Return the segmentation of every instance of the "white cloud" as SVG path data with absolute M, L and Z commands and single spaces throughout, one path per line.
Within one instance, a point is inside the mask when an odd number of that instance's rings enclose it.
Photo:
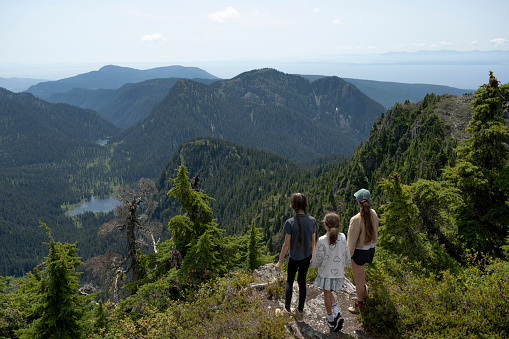
M 367 49 L 370 50 L 376 49 L 376 47 L 374 46 L 367 46 Z
M 474 41 L 471 42 L 472 45 L 478 45 L 479 43 L 479 42 L 474 40 Z
M 337 19 L 336 19 L 332 21 L 334 22 L 333 23 L 337 25 L 341 24 L 341 20 Z
M 500 38 L 496 38 L 489 41 L 494 44 L 495 47 L 500 47 L 506 43 L 507 41 L 506 39 Z
M 235 19 L 240 17 L 240 16 L 239 12 L 235 9 L 231 7 L 227 7 L 224 11 L 220 11 L 208 14 L 208 18 L 213 21 L 221 23 L 228 19 Z
M 442 41 L 438 44 L 442 47 L 444 47 L 451 46 L 452 44 L 452 43 L 444 41 Z
M 151 34 L 146 34 L 142 36 L 141 41 L 144 42 L 160 42 L 165 41 L 167 40 L 165 36 L 161 33 L 155 33 Z
M 320 13 L 321 9 L 320 11 L 320 8 L 314 8 L 313 11 L 313 13 L 318 14 L 316 13 Z

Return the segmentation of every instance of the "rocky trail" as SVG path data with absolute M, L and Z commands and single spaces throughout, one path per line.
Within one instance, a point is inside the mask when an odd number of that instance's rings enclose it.
M 342 316 L 345 321 L 341 331 L 331 333 L 328 326 L 325 322 L 325 310 L 322 291 L 308 282 L 306 302 L 304 310 L 304 322 L 298 322 L 293 319 L 287 326 L 289 338 L 301 338 L 305 339 L 312 338 L 320 339 L 337 338 L 350 338 L 373 339 L 378 338 L 368 334 L 363 331 L 362 326 L 357 320 L 358 315 L 351 314 L 347 308 L 353 304 L 352 298 L 355 294 L 355 287 L 346 279 L 342 292 L 333 292 Z M 251 285 L 253 292 L 263 303 L 267 308 L 275 310 L 284 308 L 284 295 L 276 299 L 269 299 L 269 295 L 265 290 L 265 285 L 274 280 L 283 273 L 275 271 L 274 264 L 267 264 L 255 270 L 254 275 L 258 282 Z M 298 287 L 295 281 L 292 302 L 292 307 L 296 307 L 298 303 Z

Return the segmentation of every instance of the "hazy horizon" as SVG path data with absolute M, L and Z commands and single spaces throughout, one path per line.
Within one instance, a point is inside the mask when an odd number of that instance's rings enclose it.
M 508 64 L 487 58 L 483 63 L 445 58 L 441 54 L 448 51 L 509 51 L 509 27 L 506 16 L 509 11 L 509 2 L 505 0 L 491 0 L 487 2 L 468 0 L 432 0 L 426 1 L 378 0 L 302 0 L 216 1 L 194 0 L 178 1 L 138 0 L 14 1 L 9 0 L 3 4 L 0 14 L 0 47 L 0 78 L 31 78 L 55 80 L 93 71 L 110 64 L 140 69 L 176 65 L 199 67 L 218 77 L 226 79 L 256 68 L 274 68 L 286 73 L 317 74 L 372 80 L 411 83 L 427 83 L 457 87 L 476 88 L 487 81 L 488 73 L 491 69 L 501 82 L 509 82 Z M 413 53 L 419 51 L 429 51 L 424 60 L 393 62 L 389 60 L 393 53 Z M 431 67 L 431 62 L 439 67 Z M 416 54 L 407 54 L 411 58 Z
M 113 65 L 138 69 L 146 69 L 176 65 L 200 68 L 222 79 L 229 79 L 241 73 L 260 68 L 273 68 L 286 73 L 295 74 L 334 76 L 357 79 L 415 84 L 428 84 L 448 86 L 463 89 L 476 89 L 483 84 L 487 83 L 489 71 L 493 71 L 495 75 L 501 83 L 509 83 L 509 51 L 493 51 L 487 52 L 477 51 L 459 52 L 458 51 L 427 51 L 362 55 L 344 55 L 340 58 L 330 57 L 305 60 L 297 58 L 282 60 L 207 61 L 164 63 L 101 63 L 83 64 L 59 63 L 40 65 L 6 64 L 0 64 L 0 78 L 34 79 L 48 81 L 58 80 L 98 70 L 107 65 Z

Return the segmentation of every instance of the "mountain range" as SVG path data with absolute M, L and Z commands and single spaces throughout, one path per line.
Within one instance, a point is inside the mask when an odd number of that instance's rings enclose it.
M 181 80 L 174 85 L 166 97 L 156 104 L 145 120 L 115 135 L 110 141 L 115 148 L 111 162 L 117 164 L 123 163 L 126 176 L 132 179 L 143 176 L 154 177 L 181 143 L 199 136 L 211 136 L 277 153 L 297 162 L 335 153 L 351 154 L 368 135 L 373 121 L 385 111 L 384 107 L 372 100 L 352 85 L 337 77 L 322 78 L 311 83 L 302 77 L 283 73 L 272 69 L 263 69 L 247 72 L 229 80 L 218 81 L 208 85 L 189 80 Z M 125 163 L 126 157 L 133 160 Z
M 97 71 L 93 71 L 72 77 L 54 81 L 42 82 L 28 88 L 27 92 L 31 93 L 37 96 L 42 96 L 54 93 L 64 93 L 76 88 L 94 89 L 95 88 L 109 89 L 118 88 L 127 83 L 135 83 L 150 79 L 161 78 L 192 78 L 215 79 L 218 78 L 201 69 L 196 67 L 187 67 L 175 65 L 173 66 L 161 67 L 145 70 L 141 70 L 119 66 L 109 65 L 101 68 Z
M 117 89 L 96 89 L 74 88 L 65 93 L 56 93 L 40 96 L 41 98 L 50 102 L 71 104 L 83 108 L 92 109 L 96 111 L 105 119 L 111 122 L 116 126 L 124 129 L 133 125 L 145 119 L 152 109 L 154 105 L 165 97 L 173 85 L 182 78 L 158 78 L 143 81 L 138 83 L 128 83 L 123 85 Z M 195 81 L 207 84 L 216 81 L 215 79 L 192 79 Z
M 452 131 L 463 130 L 470 117 L 469 96 L 427 95 L 420 102 L 397 104 L 388 111 L 353 85 L 338 77 L 320 77 L 312 81 L 297 75 L 286 74 L 273 69 L 261 69 L 243 73 L 229 80 L 213 80 L 207 83 L 186 79 L 177 80 L 160 101 L 156 101 L 146 118 L 123 130 L 117 128 L 93 111 L 66 104 L 50 103 L 27 93 L 0 92 L 0 126 L 2 133 L 0 148 L 0 195 L 5 203 L 0 204 L 0 232 L 6 245 L 0 249 L 0 275 L 20 275 L 34 267 L 44 253 L 44 230 L 37 227 L 39 219 L 51 226 L 57 240 L 73 242 L 79 239 L 81 254 L 85 259 L 121 244 L 111 239 L 99 239 L 96 235 L 98 226 L 112 216 L 88 213 L 71 218 L 65 215 L 66 209 L 86 198 L 110 195 L 117 184 L 132 184 L 142 177 L 156 179 L 162 194 L 157 214 L 164 224 L 172 212 L 164 195 L 175 167 L 181 164 L 190 165 L 191 175 L 201 173 L 204 190 L 218 201 L 213 204 L 222 227 L 229 233 L 243 233 L 253 218 L 259 221 L 266 239 L 278 246 L 278 239 L 271 238 L 287 214 L 287 195 L 294 190 L 310 192 L 312 214 L 320 215 L 327 210 L 344 210 L 349 206 L 343 197 L 350 196 L 355 187 L 366 185 L 378 195 L 376 182 L 397 169 L 405 173 L 404 181 L 436 176 L 440 168 L 454 159 L 454 147 L 466 135 Z M 127 85 L 124 90 L 131 95 L 118 96 L 118 104 L 136 94 L 135 88 L 155 89 L 151 80 L 142 85 Z M 311 169 L 300 168 L 297 163 L 323 156 L 332 161 Z M 97 145 L 96 140 L 110 138 L 105 146 Z M 336 161 L 353 155 L 349 161 Z
M 27 91 L 46 101 L 57 103 L 66 103 L 84 108 L 96 110 L 102 117 L 113 123 L 117 127 L 126 128 L 144 119 L 149 113 L 156 101 L 161 101 L 178 79 L 192 79 L 196 81 L 209 84 L 220 79 L 199 68 L 176 66 L 161 67 L 147 70 L 141 70 L 109 65 L 98 70 L 55 81 L 44 81 L 32 79 L 0 79 L 0 86 L 16 92 L 24 90 L 29 86 L 23 88 L 18 80 L 22 80 L 27 84 L 33 85 Z M 412 84 L 343 78 L 348 82 L 354 85 L 372 99 L 380 103 L 387 109 L 398 103 L 419 101 L 428 93 L 461 95 L 465 93 L 472 93 L 472 89 L 460 89 L 447 86 L 424 84 Z M 312 82 L 326 76 L 318 75 L 301 75 Z

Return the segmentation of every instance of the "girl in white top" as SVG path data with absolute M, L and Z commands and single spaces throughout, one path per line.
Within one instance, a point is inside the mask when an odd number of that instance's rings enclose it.
M 314 282 L 313 285 L 322 289 L 324 293 L 324 302 L 327 315 L 326 319 L 331 331 L 337 332 L 342 328 L 344 320 L 341 316 L 336 304 L 332 291 L 340 291 L 343 286 L 345 268 L 351 265 L 351 259 L 345 235 L 339 232 L 340 220 L 339 216 L 335 213 L 328 213 L 323 220 L 327 233 L 318 239 L 310 266 L 311 267 L 318 267 L 317 273 L 317 277 Z

